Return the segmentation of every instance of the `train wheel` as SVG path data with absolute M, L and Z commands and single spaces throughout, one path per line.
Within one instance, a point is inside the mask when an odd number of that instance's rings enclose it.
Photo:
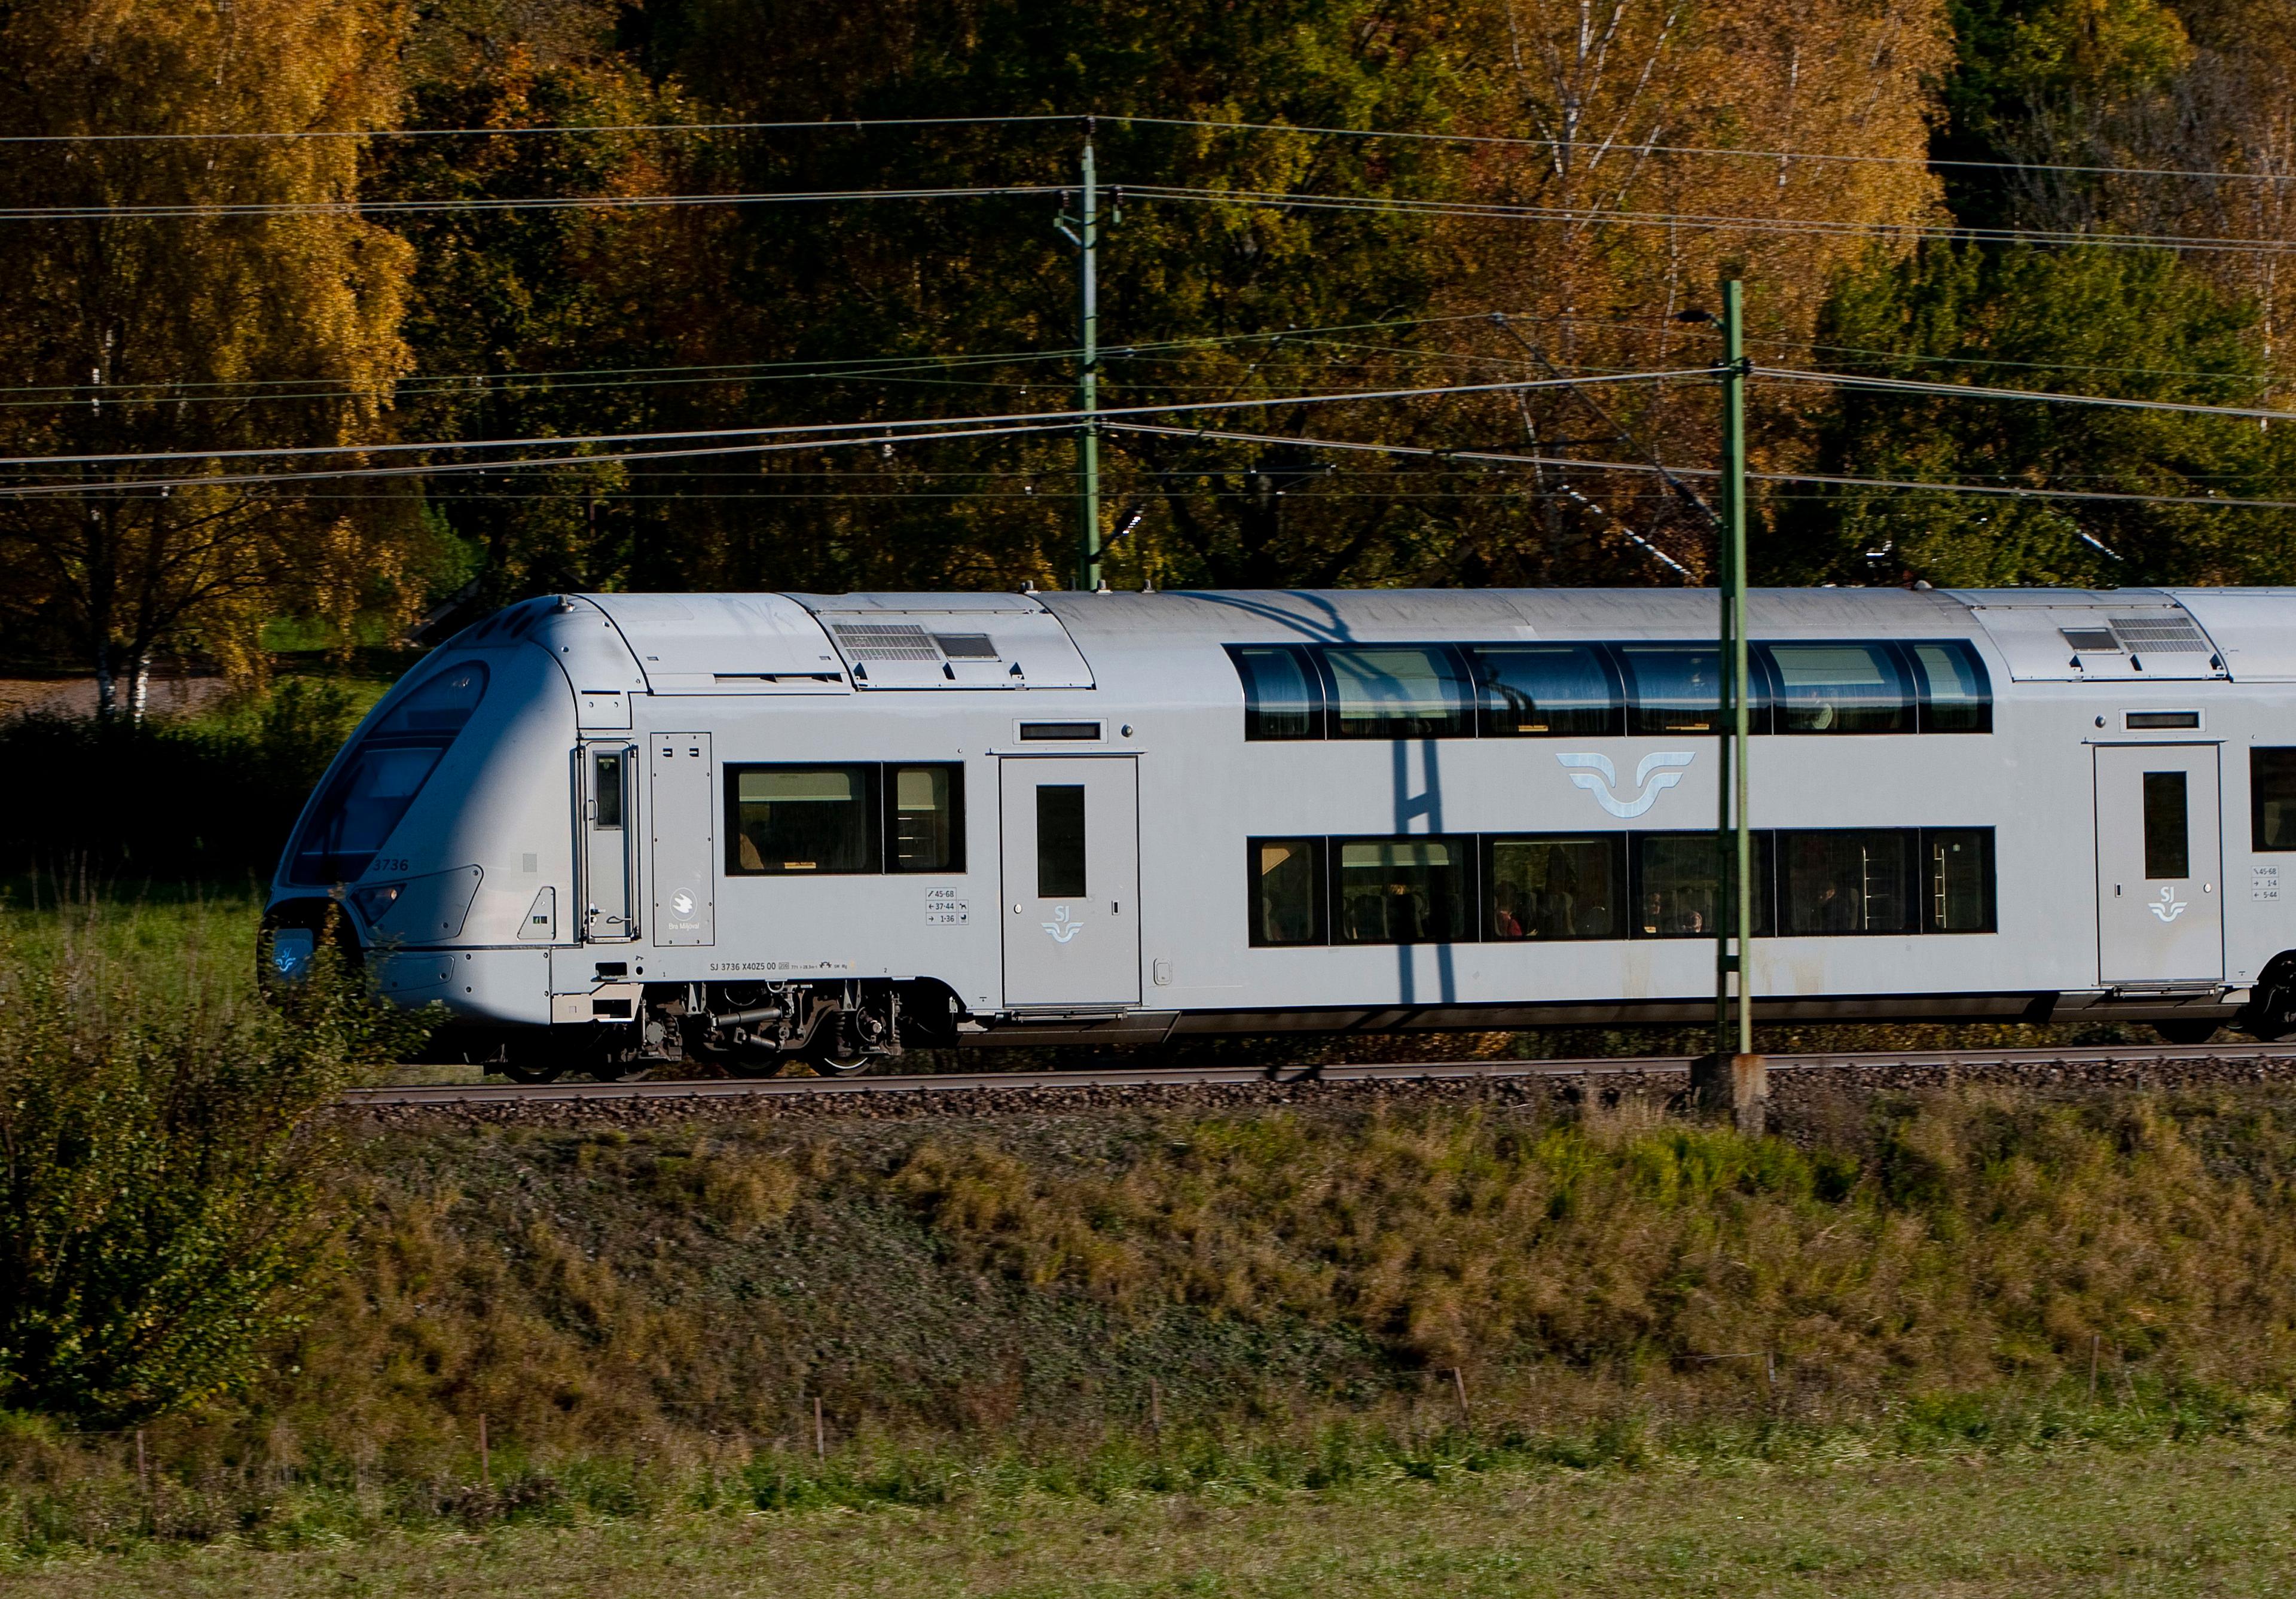
M 532 1056 L 522 1058 L 511 1054 L 501 1060 L 489 1064 L 489 1070 L 497 1070 L 513 1083 L 534 1085 L 553 1082 L 562 1076 L 567 1069 L 564 1062 Z
M 842 1078 L 857 1075 L 869 1069 L 881 1057 L 859 1053 L 845 1054 L 822 1050 L 807 1052 L 803 1057 L 808 1066 L 818 1075 L 826 1078 Z
M 2191 1019 L 2154 1022 L 2154 1029 L 2167 1042 L 2173 1045 L 2195 1046 L 2205 1044 L 2216 1036 L 2221 1024 L 2214 1020 Z

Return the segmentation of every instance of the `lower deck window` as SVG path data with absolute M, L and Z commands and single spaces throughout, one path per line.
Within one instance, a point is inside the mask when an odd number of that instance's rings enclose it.
M 1734 895 L 1713 832 L 1697 832 L 1252 839 L 1247 842 L 1252 947 L 1712 938 Z M 1992 828 L 1764 830 L 1753 833 L 1753 936 L 1767 938 L 1996 932 L 1995 837 Z
M 2267 748 L 2251 749 L 2250 755 L 2251 800 L 2253 849 L 2262 852 L 2296 850 L 2296 748 Z
M 894 873 L 961 872 L 964 868 L 963 767 L 951 764 L 893 766 L 887 768 L 887 813 L 888 868 Z
M 1636 914 L 1631 935 L 1639 938 L 1714 938 L 1726 894 L 1734 890 L 1734 880 L 1725 880 L 1714 832 L 1704 832 L 1633 834 Z M 1772 846 L 1768 833 L 1754 834 L 1754 935 L 1772 935 Z
M 1990 932 L 1996 930 L 1994 831 L 1989 828 L 1925 829 L 1920 832 L 1924 894 L 1924 931 L 1933 932 Z
M 1248 841 L 1248 866 L 1251 888 L 1250 941 L 1255 947 L 1318 945 L 1327 942 L 1324 886 L 1324 846 L 1321 838 L 1254 839 Z
M 1472 903 L 1469 840 L 1447 836 L 1344 840 L 1336 841 L 1336 942 L 1349 944 L 1403 944 L 1462 941 L 1471 937 L 1468 908 Z
M 733 823 L 727 871 L 736 874 L 853 873 L 881 870 L 875 796 L 878 768 L 872 765 L 826 767 L 732 767 L 727 771 Z
M 1623 936 L 1626 883 L 1625 834 L 1581 837 L 1553 836 L 1495 837 L 1486 840 L 1484 936 L 1496 940 L 1613 939 Z
M 1903 829 L 1790 830 L 1778 834 L 1778 894 L 1783 931 L 1790 936 L 1908 933 L 1917 930 L 1914 859 L 1918 835 Z

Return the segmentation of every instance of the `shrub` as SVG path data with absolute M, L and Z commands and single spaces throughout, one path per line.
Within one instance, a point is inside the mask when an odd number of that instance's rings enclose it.
M 422 1023 L 373 1003 L 354 978 L 323 960 L 312 980 L 275 1011 L 255 1000 L 245 972 L 210 972 L 165 999 L 135 982 L 135 963 L 105 951 L 101 912 L 74 906 L 53 949 L 33 953 L 0 936 L 0 1405 L 110 1424 L 129 1423 L 243 1387 L 260 1371 L 265 1348 L 296 1322 L 329 1247 L 333 1220 L 329 1175 L 340 1136 L 324 1109 L 367 1062 L 394 1054 Z

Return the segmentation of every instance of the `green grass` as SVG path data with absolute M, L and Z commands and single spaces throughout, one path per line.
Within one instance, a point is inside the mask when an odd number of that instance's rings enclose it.
M 581 1516 L 561 1524 L 429 1529 L 349 1545 L 324 1537 L 280 1551 L 223 1542 L 188 1554 L 60 1559 L 3 1567 L 12 1595 L 400 1595 L 613 1599 L 658 1595 L 1090 1596 L 1216 1595 L 1351 1599 L 1393 1595 L 1730 1595 L 1734 1599 L 1859 1599 L 1904 1595 L 2256 1595 L 2284 1593 L 2296 1547 L 2296 1454 L 2285 1445 L 2216 1443 L 2205 1447 L 1802 1464 L 1795 1466 L 1667 1464 L 1632 1472 L 1542 1468 L 1389 1474 L 1334 1488 L 1252 1495 L 1124 1493 L 1100 1499 L 1026 1492 L 933 1507 L 752 1512 L 685 1508 L 644 1519 Z

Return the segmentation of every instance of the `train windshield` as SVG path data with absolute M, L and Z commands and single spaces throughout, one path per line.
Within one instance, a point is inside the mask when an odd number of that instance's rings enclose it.
M 291 882 L 316 887 L 357 880 L 390 836 L 446 752 L 474 712 L 485 691 L 488 676 L 483 664 L 467 663 L 449 668 L 415 691 L 364 737 L 343 763 L 290 847 L 287 874 Z

